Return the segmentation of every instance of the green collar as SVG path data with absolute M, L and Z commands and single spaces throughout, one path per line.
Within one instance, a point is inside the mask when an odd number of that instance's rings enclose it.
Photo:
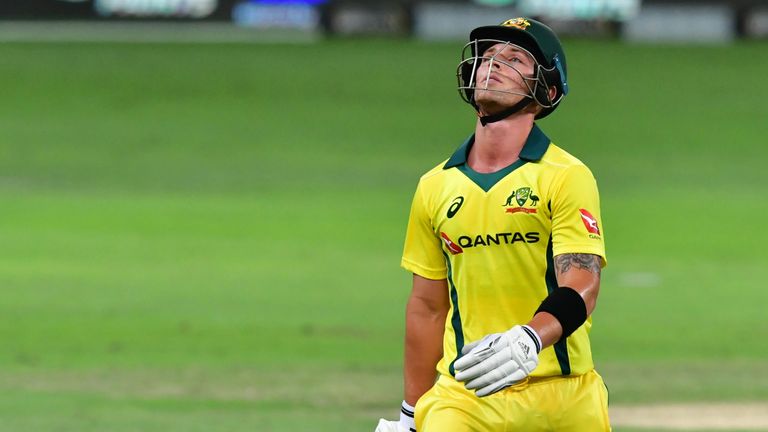
M 547 150 L 551 141 L 535 123 L 532 129 L 528 136 L 524 145 L 519 154 L 520 159 L 526 161 L 537 161 L 541 159 Z M 443 167 L 443 169 L 447 169 L 465 164 L 471 148 L 474 143 L 475 136 L 473 133 L 454 153 Z

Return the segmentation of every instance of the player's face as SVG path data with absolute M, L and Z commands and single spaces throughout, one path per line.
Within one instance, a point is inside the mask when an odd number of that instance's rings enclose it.
M 497 43 L 484 51 L 482 60 L 476 75 L 475 102 L 487 111 L 495 110 L 499 107 L 511 106 L 522 100 L 526 94 L 530 94 L 530 90 L 523 77 L 532 78 L 536 61 L 528 52 L 514 45 Z

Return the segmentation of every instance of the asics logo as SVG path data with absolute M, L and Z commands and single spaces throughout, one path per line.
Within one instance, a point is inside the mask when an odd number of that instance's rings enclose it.
M 462 205 L 464 201 L 464 197 L 462 196 L 458 196 L 460 197 L 455 198 L 452 203 L 447 212 L 447 216 L 449 219 L 451 218 L 458 212 Z

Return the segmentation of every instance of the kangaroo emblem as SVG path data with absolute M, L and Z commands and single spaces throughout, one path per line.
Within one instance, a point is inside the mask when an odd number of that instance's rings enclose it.
M 504 205 L 505 207 L 513 206 L 515 201 L 520 208 L 525 205 L 529 198 L 532 202 L 531 206 L 536 206 L 539 200 L 539 197 L 533 194 L 533 192 L 530 187 L 522 187 L 512 192 L 512 193 L 507 199 Z

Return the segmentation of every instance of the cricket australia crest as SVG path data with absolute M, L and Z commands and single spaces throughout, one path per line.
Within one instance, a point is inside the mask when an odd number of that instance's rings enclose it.
M 514 191 L 509 195 L 503 207 L 507 207 L 506 213 L 529 213 L 527 214 L 537 213 L 537 209 L 532 207 L 536 207 L 539 200 L 539 197 L 535 195 L 530 187 L 521 187 Z M 518 205 L 514 208 L 513 200 Z M 530 200 L 530 206 L 526 206 Z
M 522 30 L 527 30 L 531 25 L 530 21 L 524 18 L 513 18 L 515 19 L 510 19 L 501 24 L 502 26 L 509 27 L 513 27 Z
M 523 187 L 516 190 L 514 194 L 516 201 L 517 202 L 519 206 L 524 206 L 527 201 L 529 197 L 531 194 L 531 188 L 527 187 Z

